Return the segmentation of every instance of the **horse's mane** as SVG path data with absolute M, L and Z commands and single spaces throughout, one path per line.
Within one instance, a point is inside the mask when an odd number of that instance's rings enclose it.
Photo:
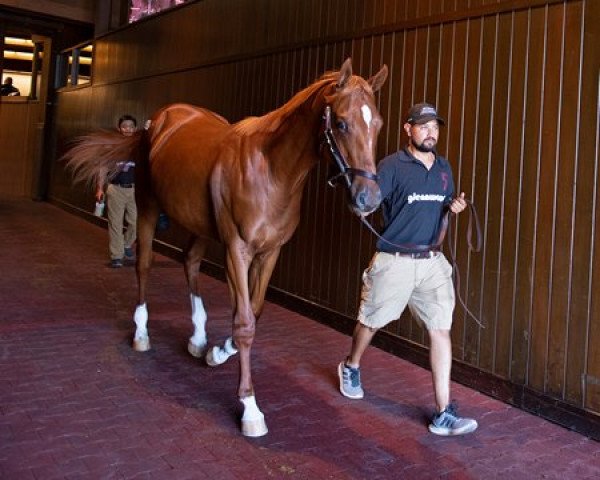
M 134 153 L 144 131 L 137 131 L 133 136 L 127 137 L 116 131 L 101 130 L 76 138 L 71 147 L 59 160 L 66 162 L 67 169 L 71 170 L 75 183 L 81 182 L 93 187 L 113 178 L 119 172 L 118 161 L 133 160 Z
M 249 135 L 257 133 L 271 133 L 277 130 L 285 119 L 287 119 L 298 107 L 304 103 L 321 89 L 327 85 L 338 80 L 339 72 L 335 71 L 330 71 L 325 73 L 313 83 L 293 96 L 290 100 L 281 107 L 266 114 L 260 117 L 249 117 L 242 120 L 234 125 L 234 130 L 241 135 Z M 355 77 L 351 77 L 349 83 L 353 86 L 356 82 Z

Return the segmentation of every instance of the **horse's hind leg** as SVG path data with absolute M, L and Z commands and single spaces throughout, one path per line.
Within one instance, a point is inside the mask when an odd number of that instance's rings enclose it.
M 188 350 L 191 355 L 195 357 L 200 357 L 204 352 L 207 343 L 206 328 L 207 315 L 203 305 L 198 286 L 199 269 L 206 247 L 206 240 L 196 237 L 191 240 L 186 253 L 185 264 L 185 271 L 190 291 L 190 297 L 192 312 L 192 322 L 194 326 L 194 332 L 188 343 Z
M 144 205 L 140 210 L 140 205 L 138 205 L 138 216 L 137 229 L 138 227 L 136 272 L 138 281 L 138 304 L 135 311 L 134 318 L 136 329 L 134 336 L 133 345 L 134 350 L 139 351 L 146 351 L 150 349 L 150 342 L 147 328 L 148 314 L 146 303 L 146 286 L 151 265 L 152 259 L 152 243 L 154 236 L 155 227 L 159 212 L 158 206 L 152 206 Z

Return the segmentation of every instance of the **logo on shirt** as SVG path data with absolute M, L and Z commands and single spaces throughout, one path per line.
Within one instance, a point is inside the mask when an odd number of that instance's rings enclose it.
M 445 199 L 445 195 L 427 194 L 420 194 L 414 193 L 409 195 L 408 196 L 408 204 L 412 204 L 414 202 L 430 201 L 443 203 Z
M 443 186 L 443 190 L 446 191 L 448 187 L 448 174 L 447 172 L 443 172 L 439 175 L 441 175 L 441 178 Z
M 131 161 L 126 161 L 128 162 L 117 162 L 117 165 L 116 163 L 119 172 L 128 172 L 131 167 L 135 167 L 135 163 Z

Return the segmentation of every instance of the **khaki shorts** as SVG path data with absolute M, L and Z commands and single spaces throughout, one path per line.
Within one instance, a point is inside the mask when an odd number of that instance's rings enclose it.
M 429 330 L 438 329 L 450 330 L 455 301 L 451 266 L 443 254 L 439 253 L 428 259 L 415 259 L 383 252 L 376 252 L 369 266 L 363 273 L 363 284 L 358 319 L 364 325 L 373 328 L 380 328 L 399 318 L 407 305 L 415 319 Z

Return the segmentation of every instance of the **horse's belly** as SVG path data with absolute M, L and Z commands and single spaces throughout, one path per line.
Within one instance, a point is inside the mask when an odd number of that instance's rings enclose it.
M 179 224 L 196 235 L 215 236 L 215 225 L 209 185 L 210 168 L 199 161 L 184 158 L 170 157 L 153 162 L 151 167 L 153 187 L 156 196 L 162 209 Z

